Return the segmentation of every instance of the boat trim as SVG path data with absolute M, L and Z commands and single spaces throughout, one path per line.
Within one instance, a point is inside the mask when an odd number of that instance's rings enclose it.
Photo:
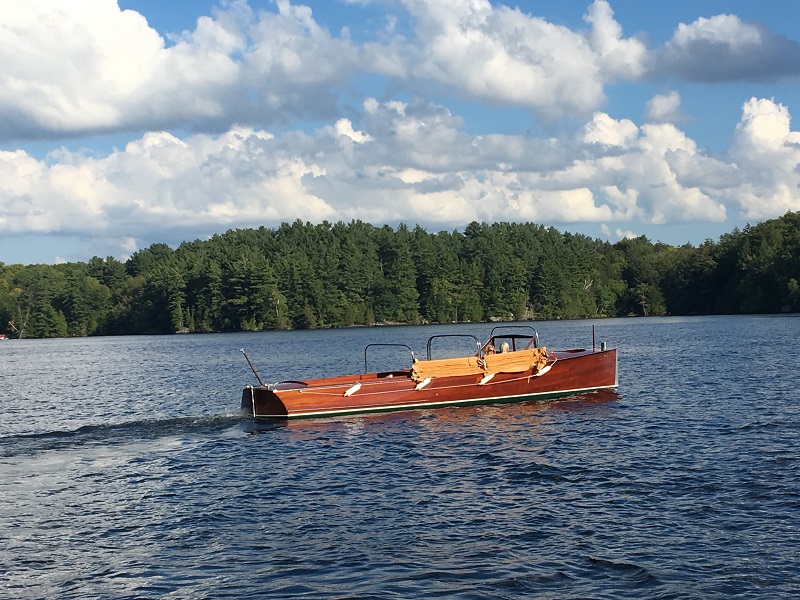
M 417 402 L 396 405 L 366 406 L 354 408 L 299 412 L 288 414 L 255 414 L 254 388 L 250 385 L 253 416 L 257 418 L 278 419 L 312 418 L 322 416 L 342 416 L 356 414 L 393 412 L 405 410 L 437 408 L 452 406 L 462 406 L 519 402 L 531 399 L 550 399 L 582 393 L 588 393 L 606 389 L 615 389 L 619 386 L 616 381 L 614 385 L 601 386 L 515 395 L 511 396 L 502 396 L 473 399 L 454 400 L 435 402 L 424 400 Z

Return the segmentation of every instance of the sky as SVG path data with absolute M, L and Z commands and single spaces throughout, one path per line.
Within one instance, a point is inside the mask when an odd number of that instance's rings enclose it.
M 612 242 L 638 235 L 673 245 L 698 244 L 744 226 L 800 210 L 800 133 L 790 116 L 800 113 L 800 4 L 795 0 L 677 0 L 645 3 L 640 0 L 527 1 L 445 0 L 0 0 L 0 262 L 26 264 L 71 262 L 111 256 L 121 260 L 154 243 L 177 245 L 237 228 L 274 227 L 297 220 L 314 223 L 360 220 L 377 226 L 420 225 L 430 232 L 460 230 L 471 222 L 531 222 Z

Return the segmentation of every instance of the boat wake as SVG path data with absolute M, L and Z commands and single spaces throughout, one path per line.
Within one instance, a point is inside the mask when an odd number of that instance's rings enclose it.
M 164 438 L 211 437 L 218 437 L 226 435 L 246 435 L 241 426 L 242 422 L 241 414 L 216 416 L 184 417 L 165 419 L 149 419 L 110 424 L 88 425 L 72 430 L 59 430 L 22 434 L 14 434 L 0 437 L 0 458 L 5 458 L 95 446 L 114 446 L 127 444 L 132 442 L 153 441 Z

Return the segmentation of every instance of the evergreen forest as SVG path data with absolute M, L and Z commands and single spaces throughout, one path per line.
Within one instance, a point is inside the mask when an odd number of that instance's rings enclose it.
M 716 241 L 674 247 L 642 237 L 611 243 L 530 223 L 471 223 L 462 231 L 430 233 L 420 227 L 377 227 L 360 221 L 316 224 L 296 222 L 275 228 L 237 229 L 202 240 L 182 243 L 176 250 L 160 242 L 134 253 L 127 261 L 95 257 L 86 263 L 27 265 L 0 263 L 0 331 L 11 337 L 39 338 L 71 336 L 248 331 L 372 325 L 378 323 L 426 323 L 633 316 L 794 312 L 800 310 L 800 211 L 730 232 Z

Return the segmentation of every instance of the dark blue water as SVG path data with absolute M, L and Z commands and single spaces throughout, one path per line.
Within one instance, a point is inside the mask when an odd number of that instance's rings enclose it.
M 800 596 L 800 396 L 798 392 L 800 316 L 642 319 L 596 321 L 597 338 L 619 348 L 620 386 L 618 392 L 548 402 L 421 411 L 275 424 L 259 423 L 238 414 L 241 386 L 255 381 L 238 349 L 244 347 L 267 381 L 362 370 L 366 343 L 398 341 L 423 354 L 429 334 L 467 332 L 486 337 L 489 326 L 379 328 L 283 333 L 0 342 L 0 597 L 7 598 L 309 598 L 776 598 Z M 591 322 L 536 323 L 544 344 L 553 348 L 591 346 Z

